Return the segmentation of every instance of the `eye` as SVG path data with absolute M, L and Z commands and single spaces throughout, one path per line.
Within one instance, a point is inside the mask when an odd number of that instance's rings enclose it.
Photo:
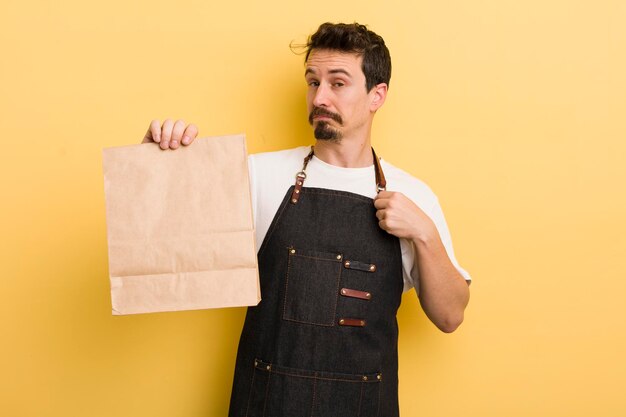
M 310 87 L 317 87 L 319 86 L 319 82 L 314 80 L 310 80 L 312 81 L 308 81 L 307 84 Z
M 343 87 L 345 84 L 342 82 L 336 82 L 332 85 L 335 87 Z

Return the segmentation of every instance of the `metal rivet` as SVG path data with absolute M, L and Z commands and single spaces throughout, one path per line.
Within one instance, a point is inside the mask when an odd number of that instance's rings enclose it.
M 376 270 L 376 266 L 372 264 L 373 265 L 370 265 L 369 269 L 370 271 L 374 271 Z
M 350 261 L 346 261 L 344 264 L 346 268 L 350 266 Z
M 340 319 L 339 322 L 339 324 L 343 325 L 345 322 L 345 320 L 344 319 Z
M 300 190 L 295 190 L 295 193 L 298 194 L 300 193 Z
M 295 252 L 295 249 L 291 249 L 290 252 L 291 254 L 295 254 L 296 250 Z
M 302 185 L 303 183 L 300 181 L 297 182 L 298 185 Z
M 381 380 L 382 377 L 381 374 L 378 374 L 377 377 L 378 380 Z
M 267 369 L 269 371 L 271 368 L 270 364 L 269 366 L 268 364 L 266 367 L 266 371 Z
M 366 381 L 368 380 L 368 377 L 367 376 L 363 376 L 363 380 Z
M 258 366 L 258 361 L 255 360 L 254 363 L 255 366 Z
M 293 202 L 291 203 L 295 203 L 298 201 L 295 199 L 290 200 Z
M 338 260 L 341 260 L 342 258 L 342 254 L 341 256 L 340 254 L 336 256 L 337 261 Z
M 366 295 L 366 298 L 370 299 L 368 298 L 371 298 L 371 294 L 370 293 L 366 293 L 365 297 Z
M 365 325 L 365 321 L 361 320 L 360 323 L 361 326 L 364 326 Z
M 342 289 L 341 292 L 341 294 L 345 295 L 346 294 L 346 290 L 344 289 Z

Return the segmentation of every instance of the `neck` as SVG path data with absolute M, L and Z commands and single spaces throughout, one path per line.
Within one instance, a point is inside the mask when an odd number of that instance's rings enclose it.
M 329 164 L 346 168 L 358 168 L 371 166 L 373 163 L 370 138 L 360 141 L 349 141 L 342 139 L 339 143 L 322 140 L 317 140 L 315 146 L 315 156 L 319 159 Z

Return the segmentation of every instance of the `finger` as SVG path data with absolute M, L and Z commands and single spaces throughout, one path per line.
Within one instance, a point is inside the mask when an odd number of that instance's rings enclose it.
M 383 210 L 377 210 L 376 212 L 376 216 L 378 220 L 383 220 L 385 217 L 385 211 Z
M 152 120 L 144 137 L 142 141 L 142 143 L 147 143 L 156 142 L 160 141 L 160 122 L 157 120 Z
M 192 124 L 190 124 L 185 130 L 182 140 L 182 144 L 186 146 L 192 143 L 195 138 L 197 137 L 198 133 L 198 129 L 196 125 Z
M 168 149 L 170 140 L 171 140 L 174 123 L 171 119 L 168 119 L 163 122 L 163 124 L 161 128 L 161 138 L 160 145 L 161 149 Z
M 150 135 L 153 141 L 157 143 L 161 142 L 161 124 L 160 120 L 156 119 L 151 122 L 149 130 L 150 130 Z
M 169 144 L 170 149 L 176 149 L 178 148 L 184 132 L 185 130 L 185 122 L 182 120 L 177 120 L 174 124 L 170 141 L 170 146 Z
M 386 208 L 389 200 L 384 198 L 376 198 L 374 201 L 374 205 L 376 209 L 380 210 Z

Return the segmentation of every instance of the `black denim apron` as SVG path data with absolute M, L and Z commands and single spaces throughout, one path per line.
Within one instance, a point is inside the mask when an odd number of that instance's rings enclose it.
M 296 184 L 289 189 L 273 220 L 258 254 L 262 299 L 258 306 L 249 308 L 240 339 L 229 416 L 234 417 L 344 417 L 398 417 L 397 342 L 398 333 L 396 317 L 403 289 L 402 262 L 399 240 L 379 227 L 372 199 L 353 193 L 326 189 L 302 187 L 306 175 L 304 171 L 312 155 L 311 151 L 301 172 L 297 174 Z M 379 162 L 374 153 L 378 189 L 384 189 L 385 182 Z

